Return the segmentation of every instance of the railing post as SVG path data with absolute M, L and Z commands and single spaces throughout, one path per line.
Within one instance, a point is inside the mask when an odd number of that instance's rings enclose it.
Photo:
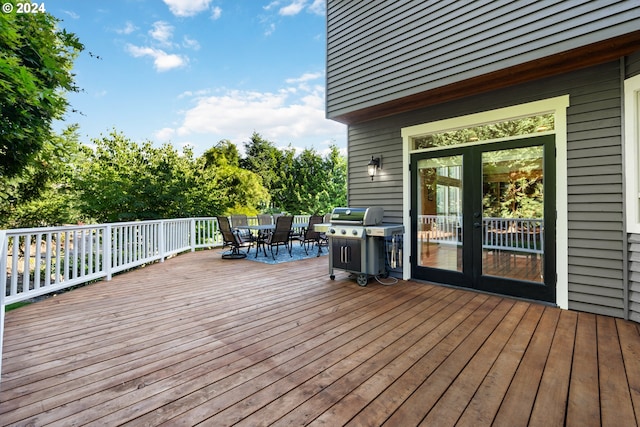
M 165 241 L 164 222 L 162 219 L 158 224 L 158 247 L 160 258 L 160 262 L 164 262 L 165 256 Z
M 103 231 L 103 259 L 102 259 L 106 276 L 106 280 L 109 281 L 112 279 L 112 238 L 113 240 L 112 231 L 112 225 L 106 225 L 106 227 Z
M 190 238 L 191 252 L 194 252 L 196 248 L 196 222 L 195 218 L 191 218 L 190 221 Z
M 1 384 L 2 362 L 3 349 L 5 314 L 5 306 L 6 284 L 6 261 L 8 246 L 8 242 L 6 236 L 6 231 L 0 229 L 0 284 L 1 288 L 0 297 L 0 382 Z

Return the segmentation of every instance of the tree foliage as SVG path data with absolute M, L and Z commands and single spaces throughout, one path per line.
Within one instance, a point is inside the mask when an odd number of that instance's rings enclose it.
M 196 158 L 190 147 L 178 152 L 170 143 L 158 147 L 150 142 L 136 143 L 117 130 L 92 140 L 92 147 L 79 144 L 76 126 L 66 129 L 62 135 L 47 141 L 32 163 L 16 177 L 4 180 L 6 185 L 0 191 L 0 225 L 6 228 L 32 227 L 81 222 L 112 222 L 202 216 L 229 215 L 233 213 L 257 214 L 263 212 L 287 212 L 291 214 L 325 213 L 346 203 L 346 160 L 334 146 L 325 158 L 310 148 L 296 156 L 292 148 L 281 149 L 255 135 L 261 149 L 249 151 L 257 156 L 241 156 L 236 146 L 228 140 L 221 141 Z M 256 158 L 266 153 L 274 161 L 268 168 Z
M 191 153 L 187 152 L 182 155 L 174 150 L 169 144 L 156 148 L 149 142 L 137 144 L 116 131 L 112 131 L 109 135 L 93 140 L 96 149 L 85 148 L 86 158 L 79 167 L 76 183 L 82 211 L 87 217 L 102 222 L 109 222 L 186 216 L 182 213 L 188 211 L 186 191 L 195 184 L 189 165 Z
M 346 205 L 346 160 L 341 156 L 337 147 L 332 146 L 329 155 L 323 157 L 313 149 L 305 149 L 298 156 L 291 147 L 282 150 L 277 148 L 273 143 L 264 139 L 259 134 L 254 133 L 249 143 L 245 143 L 246 156 L 241 162 L 244 167 L 257 173 L 263 178 L 265 185 L 271 194 L 271 210 L 297 214 L 309 214 L 330 212 L 333 207 Z
M 42 149 L 35 154 L 30 162 L 17 174 L 11 177 L 4 176 L 0 178 L 0 227 L 9 228 L 57 225 L 76 221 L 78 214 L 73 183 L 74 168 L 79 164 L 80 145 L 78 139 L 77 126 L 73 125 L 64 130 L 61 135 L 54 135 L 44 142 Z
M 47 13 L 24 14 L 10 13 L 0 13 L 0 176 L 7 178 L 17 176 L 25 168 L 52 137 L 51 124 L 53 120 L 61 118 L 68 106 L 65 94 L 70 91 L 78 91 L 71 69 L 75 58 L 84 48 L 75 34 L 58 28 L 58 19 Z M 10 0 L 14 7 L 16 1 Z
M 228 140 L 222 140 L 214 147 L 206 151 L 202 157 L 208 185 L 217 192 L 217 198 L 219 205 L 219 210 L 208 215 L 221 214 L 242 213 L 253 215 L 258 213 L 260 208 L 268 204 L 269 198 L 269 192 L 263 185 L 263 181 L 260 175 L 240 167 L 240 156 L 236 146 Z

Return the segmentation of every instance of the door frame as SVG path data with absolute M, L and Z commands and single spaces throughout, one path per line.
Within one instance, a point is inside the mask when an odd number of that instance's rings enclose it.
M 493 143 L 451 148 L 443 147 L 438 150 L 419 151 L 412 154 L 412 158 L 416 163 L 424 159 L 429 159 L 454 156 L 460 156 L 462 160 L 462 271 L 450 270 L 424 266 L 420 266 L 415 258 L 411 264 L 412 275 L 425 280 L 425 275 L 436 282 L 517 297 L 555 303 L 556 274 L 555 255 L 555 135 L 544 135 Z M 544 167 L 543 183 L 544 187 L 544 240 L 543 261 L 544 283 L 484 274 L 483 258 L 484 254 L 482 230 L 474 225 L 477 220 L 476 214 L 483 218 L 483 153 L 518 149 L 527 147 L 543 147 L 542 160 Z M 412 186 L 411 228 L 416 229 L 418 221 L 418 200 L 421 196 L 417 187 Z M 412 254 L 417 252 L 418 236 L 413 235 L 410 242 Z M 417 165 L 411 169 L 411 182 L 416 184 L 419 171 Z
M 411 178 L 411 154 L 421 150 L 411 150 L 412 137 L 438 132 L 442 132 L 476 126 L 506 120 L 541 114 L 554 114 L 555 124 L 555 129 L 547 134 L 554 134 L 556 147 L 555 165 L 556 179 L 556 222 L 555 259 L 557 280 L 555 302 L 561 308 L 568 309 L 568 206 L 567 183 L 567 115 L 566 110 L 569 106 L 569 94 L 538 101 L 441 120 L 433 121 L 413 126 L 405 127 L 400 130 L 403 141 L 403 222 L 405 230 L 404 237 L 405 242 L 410 242 L 413 235 L 410 216 L 412 187 Z M 405 245 L 403 264 L 403 277 L 406 281 L 411 278 L 411 244 Z M 498 142 L 494 140 L 490 140 L 466 144 L 461 144 L 458 146 Z M 517 138 L 508 138 L 512 140 Z

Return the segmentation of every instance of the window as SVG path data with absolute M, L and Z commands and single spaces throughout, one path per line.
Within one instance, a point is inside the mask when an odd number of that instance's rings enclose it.
M 626 200 L 627 204 L 626 209 L 626 217 L 627 231 L 631 233 L 640 233 L 640 151 L 639 147 L 640 143 L 640 75 L 625 80 L 624 93 L 625 98 L 624 102 L 625 114 L 624 126 L 625 138 L 625 168 Z
M 500 121 L 499 122 L 482 124 L 471 127 L 439 132 L 435 132 L 430 134 L 412 137 L 412 149 L 416 150 L 439 147 L 453 146 L 468 143 L 483 142 L 503 139 L 510 137 L 528 135 L 535 135 L 544 132 L 551 132 L 555 130 L 555 125 L 554 114 L 542 114 Z

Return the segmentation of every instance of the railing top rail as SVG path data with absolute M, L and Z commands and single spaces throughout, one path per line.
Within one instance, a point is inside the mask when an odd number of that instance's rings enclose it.
M 108 226 L 117 227 L 123 226 L 160 223 L 172 221 L 189 221 L 193 219 L 198 220 L 212 220 L 216 217 L 199 217 L 195 218 L 179 218 L 155 220 L 147 220 L 135 221 L 119 222 L 92 224 L 73 224 L 56 226 L 12 229 L 0 230 L 7 233 L 8 235 L 25 234 L 31 234 L 52 232 L 74 230 L 105 228 Z

